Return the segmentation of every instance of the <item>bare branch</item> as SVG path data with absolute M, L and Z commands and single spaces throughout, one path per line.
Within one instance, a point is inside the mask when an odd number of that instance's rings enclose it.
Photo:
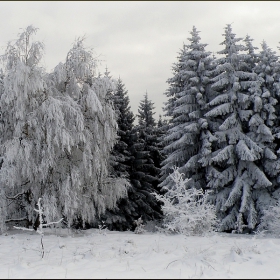
M 28 220 L 28 217 L 23 217 L 25 218 L 11 219 L 5 220 L 5 223 L 14 222 L 16 222 Z
M 41 225 L 44 227 L 46 227 L 50 225 L 60 223 L 63 219 L 62 217 L 60 220 L 56 222 L 52 222 L 44 224 Z
M 24 190 L 23 192 L 17 194 L 13 196 L 9 196 L 5 194 L 6 198 L 9 199 L 13 200 L 18 198 L 20 196 L 25 194 Z M 20 186 L 24 186 L 28 184 L 29 183 L 31 182 L 29 181 L 28 181 L 24 183 Z
M 17 198 L 22 195 L 24 195 L 24 192 L 20 193 L 19 193 L 13 196 L 11 196 L 5 195 L 7 199 L 9 199 L 13 200 Z
M 34 229 L 30 229 L 23 227 L 18 227 L 14 226 L 15 229 L 18 229 L 28 231 L 34 231 Z

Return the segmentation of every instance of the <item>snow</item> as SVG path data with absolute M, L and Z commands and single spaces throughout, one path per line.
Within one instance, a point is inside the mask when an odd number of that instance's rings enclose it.
M 0 278 L 50 278 L 133 278 L 224 278 L 251 278 L 274 279 L 279 278 L 280 272 L 279 260 L 280 256 L 280 238 L 268 235 L 249 235 L 217 233 L 202 237 L 198 236 L 169 235 L 159 232 L 146 232 L 142 234 L 136 234 L 130 231 L 122 232 L 93 229 L 78 231 L 72 231 L 65 229 L 46 229 L 43 241 L 45 252 L 44 259 L 41 258 L 41 236 L 35 232 L 22 231 L 13 229 L 0 236 Z

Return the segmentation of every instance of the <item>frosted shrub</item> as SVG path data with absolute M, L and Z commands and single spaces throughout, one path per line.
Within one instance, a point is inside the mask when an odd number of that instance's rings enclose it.
M 172 179 L 176 184 L 163 195 L 154 194 L 159 201 L 163 202 L 162 210 L 164 215 L 163 227 L 168 231 L 185 234 L 186 235 L 202 235 L 208 232 L 213 232 L 217 221 L 215 211 L 215 207 L 207 202 L 208 192 L 205 192 L 201 189 L 192 188 L 186 189 L 186 183 L 191 179 L 183 179 L 181 174 L 178 169 L 174 169 L 174 172 L 170 175 Z
M 139 219 L 138 217 L 138 219 L 134 221 L 136 225 L 135 231 L 133 231 L 137 234 L 140 234 L 145 232 L 146 230 L 145 231 L 143 221 L 141 216 Z
M 107 228 L 104 221 L 101 221 L 101 224 L 98 225 L 99 233 L 100 234 L 106 235 L 106 232 Z
M 280 235 L 280 203 L 278 202 L 275 206 L 271 206 L 266 210 L 264 210 L 264 214 L 261 220 L 260 227 L 259 225 L 258 230 L 266 229 L 270 232 L 274 234 Z

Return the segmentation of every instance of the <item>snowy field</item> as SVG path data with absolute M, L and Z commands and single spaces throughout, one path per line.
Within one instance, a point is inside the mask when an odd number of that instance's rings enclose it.
M 205 237 L 189 237 L 181 235 L 166 235 L 162 233 L 150 233 L 136 234 L 132 232 L 111 232 L 104 230 L 92 229 L 78 232 L 72 232 L 65 230 L 53 230 L 45 233 L 43 240 L 45 254 L 42 260 L 41 255 L 41 237 L 38 233 L 17 230 L 13 230 L 4 235 L 0 235 L 0 278 L 116 278 L 216 278 L 280 278 L 280 239 L 272 236 L 260 236 L 229 234 L 220 233 Z

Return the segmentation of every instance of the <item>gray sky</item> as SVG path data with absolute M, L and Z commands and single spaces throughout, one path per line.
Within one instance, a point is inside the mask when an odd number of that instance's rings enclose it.
M 139 104 L 147 90 L 149 98 L 155 103 L 155 119 L 162 113 L 163 103 L 166 99 L 164 93 L 168 87 L 166 80 L 172 76 L 171 67 L 177 58 L 177 54 L 184 42 L 188 43 L 189 33 L 194 25 L 200 32 L 201 42 L 209 44 L 205 50 L 215 52 L 223 48 L 220 44 L 223 40 L 223 35 L 226 24 L 232 23 L 233 32 L 239 37 L 251 36 L 255 47 L 259 47 L 263 39 L 277 54 L 280 38 L 280 1 L 274 1 L 44 1 L 40 2 L 26 1 L 0 1 L 1 32 L 0 47 L 5 46 L 8 41 L 16 38 L 21 28 L 25 28 L 31 24 L 39 29 L 35 40 L 42 40 L 45 44 L 45 54 L 43 62 L 48 72 L 60 62 L 64 60 L 76 37 L 86 36 L 86 46 L 93 47 L 96 53 L 103 61 L 99 68 L 102 74 L 106 66 L 114 78 L 121 77 L 128 91 L 132 110 L 136 115 Z

